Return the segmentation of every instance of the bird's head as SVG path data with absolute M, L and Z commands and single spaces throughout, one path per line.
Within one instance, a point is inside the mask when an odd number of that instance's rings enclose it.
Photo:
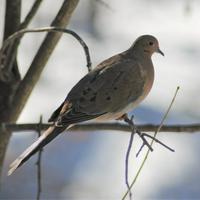
M 145 53 L 146 54 L 151 56 L 152 54 L 156 52 L 162 54 L 160 55 L 164 56 L 164 53 L 160 50 L 159 46 L 159 42 L 158 41 L 154 36 L 150 35 L 143 35 L 138 38 L 137 38 L 132 47 L 137 51 L 141 52 L 141 51 Z

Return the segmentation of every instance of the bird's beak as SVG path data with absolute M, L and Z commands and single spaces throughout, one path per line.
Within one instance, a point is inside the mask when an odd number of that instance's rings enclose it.
M 157 53 L 162 54 L 160 55 L 164 56 L 164 54 L 158 47 Z

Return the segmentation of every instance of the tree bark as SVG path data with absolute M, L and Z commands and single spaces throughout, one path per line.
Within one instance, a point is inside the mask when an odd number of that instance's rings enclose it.
M 48 33 L 31 64 L 24 78 L 20 84 L 13 101 L 13 107 L 11 110 L 11 121 L 16 121 L 16 120 L 20 114 L 24 107 L 34 87 L 39 79 L 42 72 L 47 62 L 60 38 L 62 34 L 63 33 Z M 51 26 L 62 27 L 66 27 L 68 24 L 72 14 L 77 5 L 79 1 L 80 0 L 65 0 L 59 12 L 54 20 L 51 25 Z
M 9 78 L 9 81 L 5 81 L 0 79 L 0 122 L 5 122 L 9 120 L 8 112 L 13 95 L 15 92 L 17 84 L 18 81 L 19 83 L 19 75 L 17 70 L 18 66 L 17 68 L 16 52 L 12 52 L 12 45 L 11 47 L 7 49 L 7 51 L 5 55 L 5 60 L 4 67 L 5 67 L 9 64 L 11 64 L 9 58 L 10 55 L 15 54 L 14 59 L 12 64 L 13 66 L 13 70 Z M 10 35 L 17 31 L 20 24 L 21 12 L 21 0 L 7 0 L 6 3 L 5 19 L 4 34 L 3 38 L 4 40 Z M 9 131 L 1 131 L 0 136 L 0 174 L 1 174 L 5 155 L 7 147 L 11 134 Z
M 4 122 L 16 122 L 28 99 L 40 76 L 49 58 L 60 38 L 62 34 L 60 33 L 49 33 L 44 40 L 33 61 L 26 74 L 23 80 L 21 80 L 16 60 L 17 50 L 15 43 L 14 43 L 7 49 L 6 49 L 3 61 L 1 59 L 0 68 L 0 124 Z M 4 36 L 4 40 L 9 36 L 22 27 L 27 26 L 31 19 L 34 15 L 41 1 L 37 0 L 33 6 L 30 12 L 30 16 L 28 16 L 28 20 L 25 19 L 25 23 L 20 24 L 21 10 L 21 0 L 7 0 L 6 3 Z M 77 5 L 80 0 L 64 0 L 62 5 L 57 15 L 53 21 L 52 26 L 62 27 L 66 27 L 68 24 L 72 14 Z M 0 129 L 0 176 L 2 170 L 4 158 L 11 134 L 10 131 Z M 9 76 L 4 77 L 3 72 L 8 65 L 9 67 L 8 74 Z M 8 59 L 10 55 L 12 59 Z M 18 47 L 19 42 L 18 40 L 17 45 Z

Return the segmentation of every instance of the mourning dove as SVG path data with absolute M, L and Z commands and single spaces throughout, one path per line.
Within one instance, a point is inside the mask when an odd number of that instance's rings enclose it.
M 160 50 L 158 41 L 154 36 L 148 35 L 143 35 L 138 38 L 129 49 L 106 60 L 99 64 L 90 72 L 81 79 L 71 90 L 64 101 L 52 115 L 48 121 L 54 123 L 27 149 L 10 165 L 10 169 L 8 175 L 12 174 L 13 172 L 33 155 L 66 129 L 78 123 L 94 119 L 99 120 L 104 120 L 118 119 L 126 113 L 136 107 L 147 95 L 152 87 L 154 79 L 154 69 L 151 57 L 154 52 L 157 52 L 164 55 L 162 51 Z

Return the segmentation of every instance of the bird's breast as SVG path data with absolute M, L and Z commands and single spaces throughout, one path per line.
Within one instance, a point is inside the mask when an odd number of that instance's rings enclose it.
M 123 108 L 115 112 L 113 112 L 107 113 L 97 118 L 96 120 L 101 121 L 116 119 L 120 118 L 121 116 L 137 107 L 139 103 L 141 103 L 149 93 L 153 85 L 154 79 L 154 71 L 153 67 L 150 69 L 145 69 L 143 72 L 144 84 L 143 89 L 141 93 L 136 100 L 135 98 L 134 101 L 128 102 L 127 101 L 127 105 Z

